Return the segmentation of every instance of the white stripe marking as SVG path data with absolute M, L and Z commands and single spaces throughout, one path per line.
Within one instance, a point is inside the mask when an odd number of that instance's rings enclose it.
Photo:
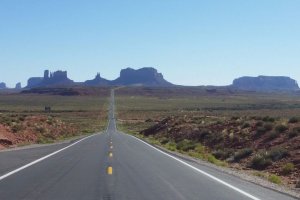
M 197 168 L 175 157 L 153 146 L 138 138 L 131 135 L 128 135 L 143 143 L 152 148 L 169 157 L 187 166 L 204 175 L 214 180 L 219 183 L 224 185 L 239 193 L 240 193 L 245 196 L 253 200 L 262 200 L 258 198 L 236 187 L 212 175 Z
M 82 139 L 68 146 L 61 149 L 50 154 L 36 160 L 19 168 L 12 171 L 0 177 L 0 181 L 16 173 L 40 162 L 55 155 L 55 154 L 59 154 L 58 153 L 67 149 L 83 141 L 84 140 L 85 140 L 96 135 L 96 134 L 89 136 Z

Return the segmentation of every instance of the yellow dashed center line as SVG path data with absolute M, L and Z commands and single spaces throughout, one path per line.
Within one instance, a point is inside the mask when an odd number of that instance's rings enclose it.
M 109 154 L 110 159 L 111 158 L 113 157 L 113 153 L 111 151 Z
M 112 175 L 113 173 L 113 168 L 111 166 L 107 168 L 107 173 L 108 175 Z

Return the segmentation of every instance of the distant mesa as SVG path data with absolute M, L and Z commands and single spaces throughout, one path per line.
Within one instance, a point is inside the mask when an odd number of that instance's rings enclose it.
M 131 85 L 150 86 L 158 86 L 162 87 L 173 86 L 170 82 L 166 81 L 161 73 L 158 73 L 156 69 L 149 67 L 145 67 L 147 68 L 142 68 L 137 70 L 130 68 L 125 69 L 121 70 L 120 75 L 120 77 L 113 81 L 112 80 L 112 85 Z
M 3 82 L 1 82 L 0 85 L 0 89 L 6 89 L 7 88 L 5 83 Z
M 84 84 L 84 85 L 91 86 L 105 86 L 110 85 L 110 81 L 109 81 L 105 79 L 100 76 L 100 72 L 99 74 L 98 72 L 94 79 L 85 81 Z
M 20 82 L 16 84 L 15 89 L 19 89 L 17 90 L 22 89 L 22 86 Z
M 173 86 L 173 84 L 165 80 L 162 74 L 158 73 L 156 69 L 149 67 L 143 68 L 136 70 L 131 68 L 123 69 L 120 73 L 120 77 L 115 80 L 111 81 L 101 77 L 99 72 L 93 80 L 88 80 L 82 83 L 76 83 L 72 80 L 67 77 L 67 71 L 58 71 L 51 73 L 47 70 L 44 71 L 44 77 L 33 77 L 28 79 L 27 85 L 27 89 L 40 87 L 59 86 L 71 86 L 75 85 L 92 86 L 133 86 L 131 85 L 140 86 L 147 86 L 162 87 L 166 87 Z
M 27 85 L 27 88 L 41 87 L 54 86 L 68 86 L 74 84 L 74 81 L 69 79 L 67 76 L 67 71 L 59 71 L 61 70 L 51 73 L 53 72 L 49 72 L 49 70 L 45 70 L 44 73 L 44 77 L 35 77 L 29 78 Z
M 265 92 L 272 91 L 292 91 L 297 90 L 300 88 L 299 87 L 296 80 L 289 78 L 291 77 L 279 76 L 260 76 L 256 77 L 242 77 L 234 80 L 232 86 L 233 87 L 240 90 L 255 91 L 261 91 Z

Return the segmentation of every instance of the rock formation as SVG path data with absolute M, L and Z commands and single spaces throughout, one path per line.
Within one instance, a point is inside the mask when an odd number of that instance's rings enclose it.
M 99 74 L 98 72 L 94 79 L 85 81 L 84 84 L 84 85 L 91 86 L 106 86 L 110 84 L 110 81 L 109 81 L 105 79 L 100 76 L 100 72 Z
M 27 88 L 41 87 L 54 86 L 65 86 L 72 85 L 74 82 L 67 77 L 67 71 L 55 71 L 57 72 L 50 73 L 49 70 L 45 70 L 44 73 L 44 77 L 34 77 L 29 79 L 28 81 Z
M 243 90 L 254 91 L 267 91 L 265 92 L 272 91 L 289 91 L 298 90 L 299 88 L 297 83 L 295 80 L 288 77 L 280 76 L 260 76 L 256 77 L 242 77 L 234 80 L 232 86 L 233 87 L 237 89 Z
M 129 68 L 121 70 L 120 75 L 120 77 L 113 81 L 112 82 L 113 85 L 132 85 L 151 86 L 158 86 L 165 87 L 172 86 L 172 84 L 165 80 L 162 74 L 157 72 L 157 70 L 153 68 L 149 67 L 147 68 L 143 68 L 136 70 Z
M 3 82 L 1 82 L 0 85 L 0 89 L 6 89 L 7 88 L 5 83 Z
M 16 84 L 15 89 L 21 89 L 22 87 L 20 82 Z

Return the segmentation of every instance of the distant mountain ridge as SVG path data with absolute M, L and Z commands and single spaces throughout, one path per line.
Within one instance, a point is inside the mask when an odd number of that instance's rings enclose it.
M 241 77 L 234 80 L 232 86 L 232 87 L 240 90 L 257 91 L 290 91 L 299 90 L 299 87 L 296 80 L 289 78 L 291 77 L 279 76 L 262 76 L 254 77 L 244 76 L 246 77 Z
M 94 79 L 83 81 L 85 82 L 76 82 L 72 80 L 68 77 L 67 71 L 60 71 L 50 72 L 49 70 L 45 70 L 43 76 L 39 77 L 32 77 L 28 79 L 27 85 L 25 89 L 56 87 L 61 88 L 66 87 L 89 86 L 93 87 L 110 86 L 134 86 L 157 87 L 174 87 L 180 85 L 175 85 L 167 81 L 162 74 L 158 72 L 156 68 L 150 67 L 146 67 L 138 69 L 127 68 L 121 70 L 119 77 L 114 80 L 108 80 L 104 78 L 98 72 Z M 300 91 L 297 81 L 289 77 L 283 76 L 261 76 L 255 77 L 246 76 L 235 79 L 231 85 L 227 86 L 205 86 L 208 92 L 212 93 L 221 88 L 225 88 L 237 90 L 265 92 L 288 91 Z M 6 84 L 0 82 L 0 89 L 7 89 Z M 17 83 L 15 89 L 18 90 L 22 89 L 21 83 Z

